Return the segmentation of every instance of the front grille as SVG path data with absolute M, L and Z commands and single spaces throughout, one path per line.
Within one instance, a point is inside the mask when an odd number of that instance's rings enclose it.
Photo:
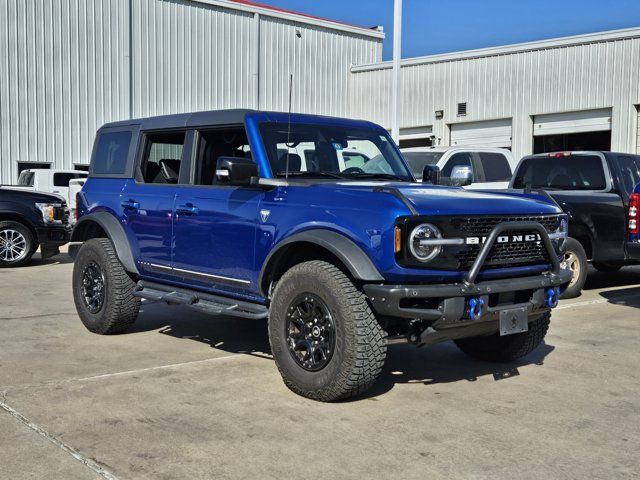
M 544 244 L 540 242 L 506 243 L 495 243 L 488 256 L 483 268 L 503 268 L 551 263 Z M 556 230 L 558 226 L 559 217 L 555 215 L 547 216 L 502 216 L 480 217 L 459 217 L 451 219 L 451 227 L 461 237 L 477 236 L 479 237 L 488 236 L 499 223 L 505 222 L 534 221 L 539 223 L 550 233 Z M 455 254 L 455 258 L 459 261 L 459 268 L 469 269 L 473 264 L 483 245 L 466 245 Z M 538 232 L 532 231 L 508 231 L 504 235 L 526 235 Z M 452 232 L 448 234 L 457 235 Z

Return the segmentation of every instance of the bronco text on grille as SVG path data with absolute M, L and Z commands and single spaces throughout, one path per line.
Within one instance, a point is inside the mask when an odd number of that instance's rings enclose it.
M 453 230 L 449 235 L 461 235 L 465 240 L 465 248 L 461 249 L 456 256 L 461 268 L 470 268 L 477 256 L 484 242 L 495 226 L 502 222 L 533 221 L 540 223 L 549 233 L 553 233 L 559 226 L 559 217 L 555 215 L 549 216 L 503 216 L 481 217 L 460 217 L 452 219 L 451 223 Z M 513 266 L 523 266 L 550 263 L 547 253 L 538 233 L 534 231 L 513 231 L 500 236 L 496 241 L 485 263 L 485 268 L 503 268 Z

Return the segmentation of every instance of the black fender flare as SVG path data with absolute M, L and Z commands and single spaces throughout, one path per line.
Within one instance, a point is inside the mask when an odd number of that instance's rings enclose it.
M 79 247 L 76 242 L 83 242 L 89 239 L 84 235 L 88 223 L 91 222 L 98 224 L 112 242 L 119 260 L 127 271 L 137 274 L 139 273 L 135 263 L 134 257 L 124 228 L 114 216 L 106 212 L 95 212 L 81 217 L 75 226 L 71 236 L 71 244 L 69 249 L 69 253 L 74 259 Z
M 385 280 L 369 257 L 357 244 L 347 237 L 334 231 L 323 229 L 311 229 L 293 235 L 280 242 L 273 248 L 264 261 L 259 278 L 259 285 L 262 287 L 265 276 L 274 263 L 290 244 L 303 242 L 315 244 L 329 251 L 341 261 L 353 277 L 359 280 L 371 282 L 380 282 Z

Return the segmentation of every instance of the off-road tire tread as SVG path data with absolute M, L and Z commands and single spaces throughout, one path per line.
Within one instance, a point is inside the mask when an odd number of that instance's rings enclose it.
M 466 354 L 474 358 L 485 361 L 498 362 L 508 362 L 513 361 L 525 356 L 533 351 L 542 343 L 549 329 L 551 313 L 547 312 L 529 324 L 528 331 L 512 335 L 504 336 L 500 336 L 499 333 L 489 336 L 483 336 L 473 337 L 455 340 L 456 345 Z
M 95 248 L 103 250 L 107 258 L 107 264 L 101 266 L 108 282 L 107 295 L 103 309 L 104 313 L 99 325 L 94 326 L 86 323 L 80 314 L 86 328 L 95 333 L 105 335 L 124 333 L 133 325 L 137 318 L 141 303 L 140 298 L 133 296 L 136 284 L 122 265 L 118 258 L 112 243 L 108 238 L 94 238 L 85 242 L 78 253 L 75 264 L 79 266 L 78 259 L 82 258 L 82 250 L 86 248 Z M 74 285 L 74 301 L 79 312 L 83 306 L 77 292 L 76 285 Z
M 10 220 L 8 221 L 0 221 L 0 230 L 6 227 L 10 227 L 14 229 L 19 229 L 27 241 L 28 251 L 27 255 L 19 261 L 15 262 L 10 262 L 0 261 L 0 268 L 13 268 L 22 266 L 28 263 L 38 248 L 38 244 L 31 231 L 27 226 L 20 222 Z
M 369 306 L 366 297 L 338 267 L 325 261 L 315 260 L 298 264 L 285 273 L 276 286 L 273 297 L 278 296 L 278 287 L 285 284 L 296 272 L 311 276 L 325 275 L 332 284 L 332 290 L 337 292 L 338 300 L 348 312 L 350 319 L 344 319 L 347 326 L 352 321 L 355 335 L 355 344 L 345 343 L 346 348 L 344 352 L 345 361 L 340 373 L 331 386 L 318 391 L 305 390 L 288 378 L 287 374 L 276 361 L 280 373 L 287 387 L 299 395 L 319 401 L 330 402 L 357 396 L 371 387 L 381 373 L 385 361 L 387 347 L 385 337 L 386 335 Z M 269 341 L 273 346 L 272 332 L 269 328 Z

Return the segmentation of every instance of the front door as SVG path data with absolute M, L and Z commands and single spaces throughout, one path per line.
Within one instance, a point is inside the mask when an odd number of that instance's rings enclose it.
M 181 190 L 176 194 L 175 203 L 173 265 L 176 278 L 194 287 L 250 299 L 259 296 L 254 259 L 259 204 L 264 192 L 261 188 L 229 186 L 219 182 L 215 174 L 216 163 L 219 156 L 226 156 L 250 158 L 250 151 L 244 128 L 239 126 L 200 132 L 191 188 Z

